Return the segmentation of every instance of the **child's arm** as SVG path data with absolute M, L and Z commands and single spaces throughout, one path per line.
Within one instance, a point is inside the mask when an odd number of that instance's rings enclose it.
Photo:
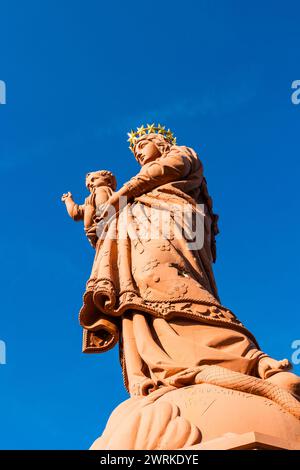
M 69 191 L 68 193 L 63 194 L 61 201 L 65 203 L 67 211 L 69 215 L 72 219 L 76 221 L 83 220 L 84 216 L 84 207 L 83 205 L 79 205 L 74 202 L 72 195 Z

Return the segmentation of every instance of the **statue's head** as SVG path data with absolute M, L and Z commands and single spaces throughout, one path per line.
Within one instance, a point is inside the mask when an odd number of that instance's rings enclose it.
M 102 186 L 109 186 L 114 192 L 115 190 L 117 185 L 115 176 L 109 171 L 105 170 L 101 170 L 99 171 L 98 171 L 87 173 L 86 178 L 86 187 L 87 187 L 89 191 L 91 191 L 96 188 Z
M 138 139 L 134 146 L 133 151 L 135 157 L 140 164 L 143 165 L 150 162 L 155 160 L 160 157 L 165 153 L 169 151 L 171 147 L 171 144 L 165 140 L 164 136 L 152 133 L 154 134 L 148 134 Z
M 172 145 L 175 145 L 176 139 L 171 131 L 166 129 L 159 124 L 158 126 L 148 124 L 146 127 L 142 126 L 135 131 L 128 133 L 129 136 L 130 148 L 138 162 L 143 165 L 158 158 L 169 151 Z

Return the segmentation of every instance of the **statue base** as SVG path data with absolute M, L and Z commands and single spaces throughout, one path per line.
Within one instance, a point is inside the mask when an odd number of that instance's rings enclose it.
M 300 449 L 300 420 L 269 399 L 254 395 L 209 384 L 198 384 L 171 390 L 167 388 L 158 390 L 143 398 L 131 398 L 124 402 L 115 409 L 110 418 L 102 436 L 95 441 L 91 448 L 95 450 L 132 449 L 153 450 L 188 449 L 192 450 L 229 449 Z
M 219 438 L 208 441 L 191 447 L 185 450 L 192 450 L 196 451 L 205 450 L 300 450 L 300 442 L 292 442 L 285 439 L 281 439 L 255 432 L 248 432 L 248 433 L 237 435 L 239 434 L 229 433 Z

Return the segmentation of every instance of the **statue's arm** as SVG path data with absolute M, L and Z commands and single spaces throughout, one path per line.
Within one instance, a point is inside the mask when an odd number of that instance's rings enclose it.
M 104 217 L 111 206 L 115 207 L 116 210 L 121 209 L 128 202 L 160 186 L 169 182 L 177 181 L 186 178 L 195 167 L 201 165 L 196 153 L 187 147 L 174 146 L 168 154 L 158 159 L 143 166 L 138 174 L 122 186 L 118 191 L 114 192 L 100 213 L 100 218 Z
M 65 204 L 68 213 L 71 218 L 76 221 L 83 220 L 84 216 L 84 205 L 79 205 L 74 202 L 72 195 L 70 191 L 62 196 L 62 200 Z
M 180 150 L 180 147 L 177 147 L 175 152 L 171 150 L 167 156 L 159 158 L 158 160 L 149 163 L 143 166 L 138 174 L 127 182 L 120 190 L 121 195 L 127 196 L 130 199 L 137 197 L 150 191 L 157 187 L 170 182 L 179 180 L 187 177 L 191 170 L 193 164 L 191 155 L 186 154 L 186 152 Z

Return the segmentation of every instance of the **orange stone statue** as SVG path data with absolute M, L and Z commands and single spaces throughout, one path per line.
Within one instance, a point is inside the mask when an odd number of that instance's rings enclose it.
M 159 125 L 150 124 L 129 133 L 130 148 L 141 167 L 140 172 L 116 191 L 116 179 L 108 170 L 87 174 L 86 184 L 91 193 L 83 205 L 76 205 L 70 192 L 62 196 L 69 214 L 75 220 L 83 220 L 87 237 L 95 248 L 94 262 L 84 295 L 79 319 L 84 331 L 83 350 L 88 353 L 104 352 L 119 343 L 120 359 L 125 385 L 131 397 L 113 412 L 101 437 L 93 444 L 92 449 L 159 449 L 208 448 L 210 441 L 212 449 L 223 435 L 227 443 L 235 436 L 258 433 L 281 442 L 289 435 L 289 443 L 282 444 L 282 448 L 297 448 L 300 444 L 300 378 L 291 372 L 291 365 L 287 359 L 277 361 L 261 350 L 254 336 L 220 300 L 212 268 L 216 255 L 215 237 L 218 233 L 218 217 L 214 212 L 201 162 L 193 149 L 177 145 L 172 132 Z

